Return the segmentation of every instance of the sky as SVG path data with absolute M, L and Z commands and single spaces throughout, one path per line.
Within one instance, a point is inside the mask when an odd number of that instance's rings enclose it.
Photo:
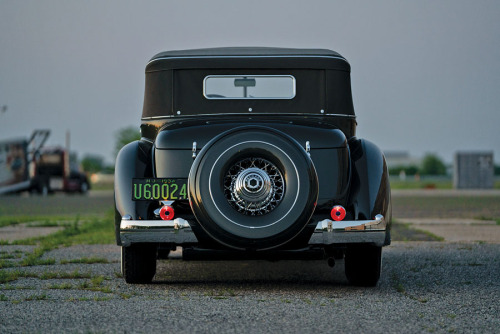
M 101 155 L 109 162 L 113 162 L 115 131 L 126 126 L 139 127 L 143 101 L 145 65 L 152 56 L 162 51 L 195 48 L 229 46 L 265 46 L 332 49 L 346 57 L 350 63 L 354 104 L 358 123 L 357 136 L 372 141 L 385 151 L 406 151 L 416 158 L 432 152 L 450 163 L 456 151 L 494 151 L 495 161 L 500 162 L 500 1 L 431 0 L 413 1 L 305 1 L 301 0 L 205 1 L 127 1 L 120 0 L 58 1 L 0 0 L 0 107 L 6 105 L 8 110 L 0 114 L 0 140 L 16 137 L 28 137 L 34 129 L 49 128 L 52 133 L 47 145 L 64 145 L 66 130 L 71 133 L 71 147 L 81 158 L 87 154 Z

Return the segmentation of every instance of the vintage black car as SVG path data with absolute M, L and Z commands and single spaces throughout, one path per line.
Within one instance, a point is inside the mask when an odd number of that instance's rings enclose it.
M 156 273 L 156 261 L 181 245 L 183 260 L 246 260 L 325 259 L 332 267 L 336 259 L 344 259 L 347 279 L 353 285 L 375 286 L 380 276 L 382 247 L 390 244 L 391 200 L 386 162 L 381 150 L 369 141 L 356 137 L 356 122 L 351 93 L 350 66 L 346 59 L 334 51 L 317 49 L 252 48 L 212 48 L 158 53 L 146 66 L 145 98 L 141 122 L 141 140 L 126 145 L 117 156 L 115 176 L 115 225 L 116 239 L 122 250 L 122 273 L 127 283 L 148 283 Z

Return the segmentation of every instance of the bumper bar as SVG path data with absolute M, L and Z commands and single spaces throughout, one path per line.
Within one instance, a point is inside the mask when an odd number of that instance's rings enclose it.
M 352 221 L 334 221 L 326 219 L 319 222 L 318 223 L 309 241 L 309 245 L 324 245 L 354 243 L 370 243 L 379 246 L 383 246 L 385 242 L 387 223 L 382 215 L 376 215 L 374 220 Z M 130 220 L 125 217 L 121 220 L 120 229 L 120 236 L 123 246 L 128 246 L 133 243 L 150 242 L 182 244 L 196 244 L 198 241 L 191 228 L 188 221 L 181 218 L 177 218 L 171 221 L 155 220 Z
M 374 220 L 352 221 L 334 221 L 326 219 L 318 223 L 314 232 L 309 241 L 309 245 L 322 245 L 356 243 L 370 243 L 378 246 L 382 246 L 385 244 L 387 223 L 383 215 L 377 214 Z

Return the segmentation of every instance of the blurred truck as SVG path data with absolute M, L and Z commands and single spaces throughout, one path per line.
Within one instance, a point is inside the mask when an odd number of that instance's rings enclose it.
M 51 192 L 57 191 L 86 193 L 90 189 L 90 184 L 85 174 L 80 172 L 70 164 L 69 154 L 68 150 L 60 147 L 48 148 L 43 147 L 50 134 L 50 130 L 35 130 L 29 139 L 16 139 L 0 141 L 0 194 L 13 193 L 25 191 L 35 192 L 45 195 Z

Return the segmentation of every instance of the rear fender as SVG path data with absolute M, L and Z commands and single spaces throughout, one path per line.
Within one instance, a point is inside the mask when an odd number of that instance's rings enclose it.
M 356 139 L 349 142 L 353 170 L 351 182 L 351 190 L 349 198 L 349 202 L 354 210 L 354 216 L 356 220 L 363 220 L 372 219 L 378 214 L 382 214 L 385 218 L 388 224 L 386 244 L 390 244 L 390 228 L 392 216 L 391 195 L 388 171 L 385 158 L 381 150 L 374 144 L 369 141 L 362 139 Z
M 117 244 L 121 246 L 120 235 L 120 225 L 122 217 L 126 215 L 130 215 L 132 220 L 148 219 L 147 215 L 149 202 L 132 200 L 132 179 L 136 177 L 152 177 L 152 143 L 142 140 L 132 142 L 124 146 L 120 151 L 116 159 L 115 170 L 114 196 L 115 204 L 115 233 Z

